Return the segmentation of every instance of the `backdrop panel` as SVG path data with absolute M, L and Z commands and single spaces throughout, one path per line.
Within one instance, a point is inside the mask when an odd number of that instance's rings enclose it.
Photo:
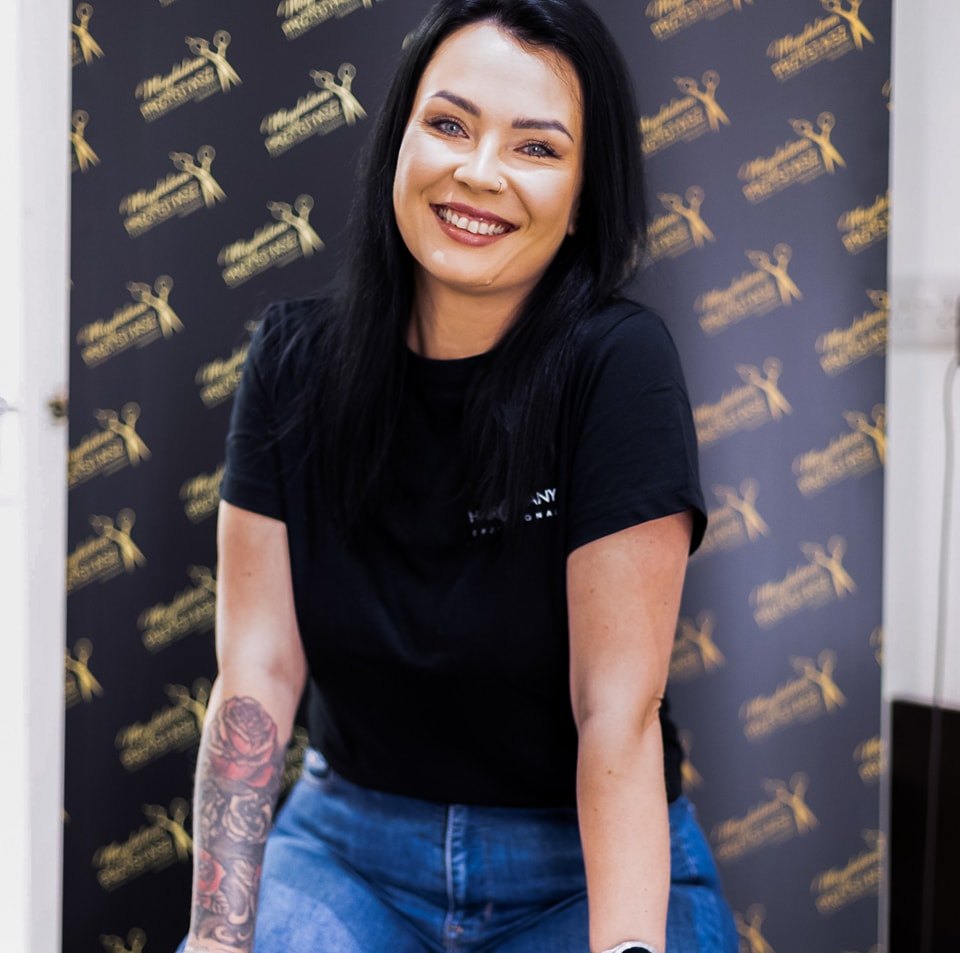
M 880 605 L 888 195 L 890 0 L 598 0 L 596 6 L 622 44 L 637 84 L 651 207 L 650 259 L 636 292 L 664 315 L 681 351 L 695 412 L 711 528 L 689 571 L 671 669 L 671 695 L 688 754 L 683 777 L 716 852 L 746 953 L 869 952 L 877 943 L 877 888 L 884 847 L 878 820 L 881 628 Z M 425 0 L 300 0 L 239 4 L 218 0 L 102 0 L 73 7 L 71 399 L 67 587 L 64 950 L 171 950 L 186 929 L 189 911 L 192 773 L 212 677 L 216 570 L 215 519 L 230 405 L 258 314 L 273 297 L 311 292 L 335 276 L 358 151 L 406 37 L 429 7 Z M 295 779 L 307 736 L 298 726 L 288 759 L 287 786 Z

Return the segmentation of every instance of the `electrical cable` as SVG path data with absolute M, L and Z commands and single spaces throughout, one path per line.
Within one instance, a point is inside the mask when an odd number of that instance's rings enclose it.
M 956 351 L 948 363 L 944 380 L 945 457 L 938 588 L 937 624 L 935 648 L 933 695 L 931 705 L 931 721 L 927 771 L 927 797 L 921 897 L 921 953 L 933 953 L 933 933 L 935 906 L 935 885 L 937 850 L 937 816 L 939 808 L 939 789 L 941 777 L 943 701 L 944 692 L 950 544 L 950 534 L 952 526 L 952 502 L 954 486 L 954 457 L 953 391 L 960 360 L 960 299 L 955 317 L 957 334 Z

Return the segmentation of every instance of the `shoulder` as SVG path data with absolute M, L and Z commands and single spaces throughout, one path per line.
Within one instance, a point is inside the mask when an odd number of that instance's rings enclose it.
M 279 299 L 271 302 L 262 309 L 256 322 L 249 344 L 246 357 L 263 386 L 275 401 L 287 400 L 302 391 L 321 363 L 316 358 L 322 345 L 323 332 L 333 307 L 329 299 L 318 295 L 304 297 Z
M 331 308 L 331 302 L 329 298 L 317 295 L 294 298 L 275 299 L 263 308 L 256 323 L 254 338 L 261 343 L 261 347 L 274 347 L 287 344 L 292 340 L 310 332 L 315 326 L 323 323 Z
M 662 383 L 667 379 L 683 385 L 683 377 L 679 354 L 672 336 L 662 317 L 641 303 L 625 298 L 619 298 L 612 301 L 583 322 L 578 359 L 579 368 L 586 376 L 588 383 L 601 374 L 620 371 L 627 374 L 638 383 Z

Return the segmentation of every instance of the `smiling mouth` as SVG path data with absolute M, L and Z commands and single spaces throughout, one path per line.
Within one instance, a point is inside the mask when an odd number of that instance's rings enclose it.
M 501 219 L 492 220 L 482 217 L 473 217 L 446 205 L 433 205 L 432 209 L 440 220 L 449 225 L 460 230 L 476 235 L 484 235 L 497 236 L 515 230 L 515 226 Z

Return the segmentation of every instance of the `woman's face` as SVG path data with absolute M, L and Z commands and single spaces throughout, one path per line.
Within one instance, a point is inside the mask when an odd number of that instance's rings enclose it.
M 400 233 L 417 263 L 418 291 L 431 295 L 442 287 L 477 296 L 494 293 L 521 300 L 535 286 L 567 234 L 573 231 L 582 178 L 583 122 L 579 80 L 569 60 L 550 50 L 528 50 L 492 23 L 480 22 L 449 35 L 438 48 L 422 76 L 399 152 L 393 192 L 394 209 Z

